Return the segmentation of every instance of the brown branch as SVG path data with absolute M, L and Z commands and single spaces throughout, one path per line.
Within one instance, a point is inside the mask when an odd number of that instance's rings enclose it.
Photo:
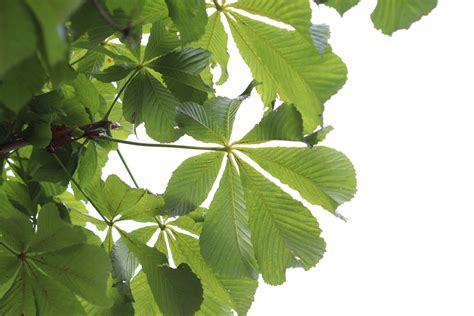
M 103 120 L 96 122 L 79 127 L 79 129 L 83 131 L 83 134 L 79 137 L 75 138 L 71 135 L 75 128 L 70 128 L 58 125 L 51 126 L 52 136 L 51 142 L 47 148 L 52 152 L 53 152 L 65 145 L 66 143 L 80 139 L 85 137 L 89 138 L 93 138 L 98 137 L 107 132 L 108 128 L 115 129 L 119 127 L 119 125 L 110 121 Z M 21 138 L 6 144 L 0 145 L 0 156 L 5 155 L 11 152 L 31 144 L 25 139 Z

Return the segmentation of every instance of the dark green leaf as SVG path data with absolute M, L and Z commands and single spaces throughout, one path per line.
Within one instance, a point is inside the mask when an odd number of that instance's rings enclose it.
M 36 50 L 37 40 L 35 23 L 31 14 L 23 1 L 13 0 L 2 0 L 0 3 L 0 43 L 2 43 L 0 46 L 0 79 L 4 78 L 4 74 L 22 61 L 34 54 Z
M 127 120 L 136 124 L 144 122 L 148 135 L 154 139 L 161 142 L 171 142 L 176 140 L 180 137 L 180 133 L 176 129 L 176 109 L 179 105 L 179 101 L 151 74 L 147 70 L 142 70 L 135 77 L 125 91 L 123 102 L 124 115 Z

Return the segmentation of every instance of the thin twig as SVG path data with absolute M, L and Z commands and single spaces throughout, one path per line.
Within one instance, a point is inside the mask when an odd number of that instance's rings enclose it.
M 105 217 L 97 206 L 88 195 L 82 188 L 80 185 L 73 177 L 59 158 L 55 153 L 52 153 L 53 156 L 64 171 L 73 183 L 91 204 L 106 223 L 110 226 L 111 222 Z
M 135 76 L 140 69 L 141 68 L 137 68 L 130 76 L 123 86 L 121 88 L 117 94 L 115 98 L 105 115 L 103 120 L 108 120 L 109 117 L 116 103 L 125 89 L 129 84 L 131 81 Z
M 117 139 L 110 137 L 106 136 L 102 136 L 98 138 L 101 139 L 124 144 L 137 146 L 150 147 L 174 148 L 183 149 L 201 150 L 220 151 L 228 151 L 228 149 L 224 147 L 209 147 L 195 146 L 177 145 L 171 144 L 149 143 L 143 143 L 124 140 Z
M 129 167 L 124 158 L 120 150 L 118 149 L 117 148 L 117 152 L 122 162 L 128 173 L 134 184 L 136 188 L 139 188 L 139 186 Z

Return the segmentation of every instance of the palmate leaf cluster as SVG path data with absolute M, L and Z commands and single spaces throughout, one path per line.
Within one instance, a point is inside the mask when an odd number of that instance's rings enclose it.
M 0 315 L 218 315 L 247 314 L 261 277 L 268 284 L 279 285 L 285 282 L 287 268 L 312 269 L 326 252 L 317 218 L 281 184 L 295 190 L 301 198 L 338 216 L 337 207 L 353 198 L 356 191 L 355 170 L 345 154 L 319 144 L 333 128 L 323 124 L 324 104 L 345 84 L 348 69 L 329 44 L 329 26 L 313 23 L 310 0 L 240 0 L 235 2 L 194 0 L 0 0 L 0 253 Z M 103 179 L 102 172 L 110 154 L 117 152 L 129 171 L 116 143 L 197 149 L 206 151 L 184 161 L 173 173 L 165 191 L 160 194 L 139 187 L 131 172 L 134 188 L 115 175 Z M 436 7 L 436 0 L 379 0 L 372 17 L 376 28 L 387 34 L 409 26 Z M 228 45 L 232 39 L 255 79 L 240 96 L 217 96 L 214 89 L 230 77 Z M 260 122 L 238 141 L 231 136 L 239 108 L 256 89 L 266 110 Z M 141 144 L 125 140 L 142 124 L 155 144 Z M 335 8 L 342 15 L 359 1 L 314 1 Z M 171 145 L 185 134 L 208 146 Z M 133 231 L 125 230 L 129 221 L 141 224 Z M 201 206 L 215 187 L 208 209 Z

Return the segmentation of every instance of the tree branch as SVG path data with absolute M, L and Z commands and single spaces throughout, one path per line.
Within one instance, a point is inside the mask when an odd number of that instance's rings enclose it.
M 137 146 L 148 147 L 154 147 L 171 148 L 186 149 L 199 150 L 222 151 L 228 151 L 228 149 L 224 147 L 211 147 L 195 146 L 177 145 L 171 144 L 149 143 L 143 143 L 124 140 L 116 139 L 111 137 L 105 136 L 100 136 L 99 139 L 101 139 L 124 144 Z

